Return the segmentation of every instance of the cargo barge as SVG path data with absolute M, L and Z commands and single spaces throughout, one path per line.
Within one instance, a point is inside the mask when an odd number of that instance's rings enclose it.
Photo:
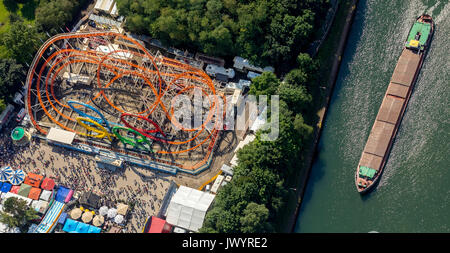
M 424 58 L 428 50 L 434 30 L 434 23 L 430 15 L 424 14 L 417 18 L 410 31 L 404 48 L 395 68 L 386 92 L 372 128 L 363 151 L 355 174 L 355 184 L 358 192 L 365 193 L 374 186 L 379 179 L 384 167 L 402 118 L 410 97 Z

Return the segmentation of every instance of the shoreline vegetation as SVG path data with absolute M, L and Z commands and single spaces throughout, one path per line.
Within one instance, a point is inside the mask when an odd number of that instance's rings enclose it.
M 317 60 L 321 63 L 319 72 L 321 77 L 327 78 L 326 85 L 324 88 L 326 95 L 322 97 L 325 100 L 320 101 L 317 114 L 319 116 L 319 120 L 314 130 L 314 137 L 310 144 L 308 151 L 306 165 L 308 169 L 296 172 L 298 173 L 294 178 L 297 180 L 292 187 L 297 190 L 291 194 L 288 203 L 286 210 L 287 216 L 279 223 L 284 232 L 295 232 L 296 225 L 298 221 L 298 217 L 302 203 L 302 201 L 307 185 L 310 172 L 317 154 L 317 146 L 321 137 L 322 125 L 325 119 L 336 80 L 339 71 L 340 65 L 347 41 L 348 35 L 350 31 L 356 11 L 358 0 L 342 1 L 337 11 L 331 30 L 317 54 Z

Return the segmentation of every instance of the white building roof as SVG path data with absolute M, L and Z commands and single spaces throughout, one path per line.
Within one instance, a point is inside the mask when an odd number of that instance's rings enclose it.
M 234 70 L 231 68 L 226 69 L 223 67 L 216 65 L 212 64 L 208 64 L 206 67 L 206 71 L 208 75 L 214 76 L 217 74 L 222 74 L 227 76 L 231 79 L 234 78 L 235 74 Z
M 70 145 L 73 141 L 75 137 L 76 133 L 60 129 L 54 128 L 50 128 L 46 138 L 49 140 Z
M 174 195 L 169 203 L 166 220 L 168 223 L 178 227 L 184 228 L 191 231 L 198 231 L 202 226 L 206 212 L 214 199 L 215 195 L 184 186 L 180 186 L 180 187 Z
M 104 11 L 108 13 L 112 10 L 114 2 L 114 0 L 97 0 L 96 4 L 94 8 L 100 10 Z
M 274 68 L 270 66 L 263 68 L 256 66 L 252 65 L 248 60 L 238 56 L 235 56 L 233 60 L 234 63 L 233 67 L 242 71 L 243 71 L 246 69 L 252 71 L 259 72 L 261 73 L 267 71 L 274 72 Z

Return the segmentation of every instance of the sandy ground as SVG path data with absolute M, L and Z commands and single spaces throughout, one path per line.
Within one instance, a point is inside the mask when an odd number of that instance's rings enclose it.
M 87 191 L 92 191 L 102 196 L 102 204 L 106 204 L 109 207 L 115 207 L 119 201 L 127 203 L 135 202 L 135 208 L 130 214 L 126 229 L 127 232 L 141 232 L 145 221 L 148 216 L 156 215 L 160 208 L 164 196 L 170 184 L 171 177 L 165 176 L 146 169 L 127 166 L 123 169 L 112 172 L 102 169 L 97 169 L 95 164 L 94 157 L 80 153 L 57 147 L 50 146 L 43 141 L 32 141 L 29 146 L 19 147 L 12 145 L 9 136 L 2 134 L 0 137 L 0 166 L 10 165 L 14 170 L 19 168 L 27 172 L 32 172 L 54 178 L 57 184 L 65 186 L 80 192 Z

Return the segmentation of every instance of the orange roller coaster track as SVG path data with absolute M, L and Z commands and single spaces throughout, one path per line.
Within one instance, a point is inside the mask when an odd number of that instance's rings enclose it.
M 109 119 L 120 125 L 125 122 L 127 127 L 138 131 L 153 140 L 154 145 L 159 145 L 155 152 L 158 156 L 151 157 L 140 154 L 136 155 L 177 167 L 183 170 L 195 170 L 205 165 L 212 154 L 218 135 L 225 112 L 221 113 L 219 104 L 225 104 L 224 95 L 217 96 L 214 84 L 207 74 L 201 70 L 181 62 L 156 54 L 152 54 L 138 42 L 124 35 L 113 32 L 90 32 L 88 33 L 69 33 L 56 35 L 45 42 L 38 51 L 30 67 L 27 78 L 26 107 L 31 121 L 40 134 L 47 135 L 47 127 L 54 126 L 76 133 L 85 138 L 106 136 L 110 139 L 111 134 L 103 133 L 107 129 L 103 127 L 93 130 L 92 125 L 80 124 L 79 112 L 81 106 L 77 104 L 77 110 L 67 105 L 70 100 L 83 100 L 81 104 L 92 106 L 97 110 L 106 113 Z M 201 125 L 193 128 L 184 127 L 175 118 L 172 102 L 180 95 L 192 96 L 193 89 L 200 89 L 203 96 L 208 96 L 207 105 L 200 108 L 206 117 Z M 125 148 L 112 145 L 110 140 L 104 139 L 105 145 L 115 152 L 127 153 Z M 114 44 L 116 39 L 126 40 L 134 47 Z M 92 41 L 104 40 L 105 44 L 91 48 Z M 182 161 L 181 154 L 188 154 L 191 160 L 191 164 Z M 77 142 L 88 143 L 86 139 L 76 138 Z M 87 134 L 88 130 L 97 132 L 97 135 Z M 135 120 L 124 122 L 124 116 Z M 155 137 L 154 134 L 162 134 L 164 138 Z M 212 129 L 208 129 L 207 124 L 211 125 L 215 119 Z M 165 138 L 168 133 L 172 138 Z M 74 82 L 72 76 L 76 77 Z

